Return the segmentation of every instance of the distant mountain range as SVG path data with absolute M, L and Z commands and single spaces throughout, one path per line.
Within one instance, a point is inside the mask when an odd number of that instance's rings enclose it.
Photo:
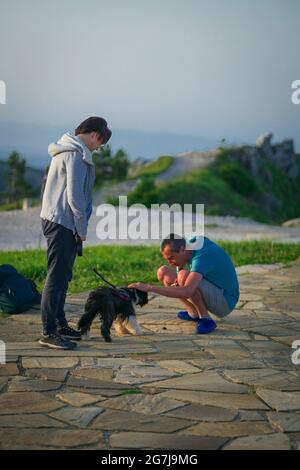
M 111 144 L 113 151 L 122 148 L 126 151 L 131 159 L 141 158 L 147 160 L 151 160 L 161 155 L 176 155 L 180 153 L 195 150 L 207 150 L 215 148 L 219 144 L 218 140 L 209 139 L 194 135 L 176 134 L 161 132 L 146 132 L 130 130 L 121 130 L 115 129 L 113 133 Z M 37 168 L 43 168 L 49 164 L 49 156 L 47 150 L 49 143 L 56 141 L 66 132 L 72 130 L 72 126 L 44 125 L 28 124 L 0 123 L 0 159 L 5 161 L 12 150 L 17 150 L 27 161 L 28 165 Z

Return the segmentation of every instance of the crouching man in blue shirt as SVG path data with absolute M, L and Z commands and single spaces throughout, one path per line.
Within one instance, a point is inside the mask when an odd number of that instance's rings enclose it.
M 155 286 L 138 282 L 130 285 L 143 291 L 157 293 L 168 297 L 179 298 L 187 309 L 178 313 L 178 317 L 183 320 L 196 321 L 196 334 L 202 334 L 209 333 L 216 328 L 216 323 L 210 316 L 208 311 L 220 318 L 227 316 L 235 307 L 239 298 L 239 286 L 236 271 L 230 256 L 218 245 L 205 237 L 195 237 L 187 241 L 172 233 L 161 243 L 161 252 L 164 259 L 168 262 L 169 266 L 161 266 L 157 272 L 158 280 L 163 283 L 165 287 Z M 183 269 L 186 265 L 189 269 Z

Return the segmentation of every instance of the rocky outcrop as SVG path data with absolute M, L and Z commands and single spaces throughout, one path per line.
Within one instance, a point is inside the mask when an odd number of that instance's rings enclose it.
M 287 173 L 290 177 L 294 179 L 298 177 L 299 173 L 299 169 L 295 158 L 294 143 L 292 139 L 287 139 L 278 144 L 272 145 L 271 142 L 273 136 L 272 133 L 267 133 L 258 138 L 256 144 L 256 148 L 260 149 L 267 158 L 277 167 L 281 170 Z
M 230 147 L 221 147 L 220 152 L 223 162 L 236 163 L 245 169 L 250 177 L 254 180 L 258 190 L 255 197 L 255 203 L 262 207 L 265 214 L 271 219 L 276 220 L 297 217 L 299 212 L 296 209 L 299 198 L 300 170 L 300 161 L 299 156 L 295 152 L 293 139 L 286 139 L 279 143 L 272 144 L 273 133 L 265 133 L 258 138 L 254 146 L 249 145 Z
M 266 133 L 258 138 L 255 146 L 244 145 L 230 148 L 226 148 L 226 156 L 228 161 L 241 163 L 251 174 L 256 180 L 256 177 L 262 178 L 267 182 L 272 183 L 273 176 L 270 167 L 269 163 L 280 170 L 285 174 L 294 180 L 296 180 L 300 175 L 299 166 L 297 162 L 297 156 L 294 149 L 294 143 L 292 139 L 287 139 L 279 143 L 272 145 L 271 141 L 273 136 L 272 133 Z
M 256 146 L 246 146 L 242 147 L 242 151 L 239 159 L 240 159 L 243 164 L 250 169 L 253 176 L 255 176 L 262 171 L 265 173 L 267 178 L 266 165 L 267 162 L 271 163 L 286 174 L 293 179 L 296 179 L 299 175 L 299 167 L 297 163 L 293 139 L 287 139 L 279 143 L 272 145 L 273 133 L 266 133 L 259 137 L 256 142 Z

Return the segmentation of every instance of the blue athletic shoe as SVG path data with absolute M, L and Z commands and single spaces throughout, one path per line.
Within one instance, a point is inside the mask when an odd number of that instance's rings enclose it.
M 194 318 L 195 317 L 191 317 L 187 311 L 179 311 L 177 315 L 179 319 L 189 321 L 195 321 L 195 322 L 200 319 L 199 318 L 198 316 Z
M 195 333 L 198 334 L 206 334 L 211 332 L 215 330 L 217 327 L 216 323 L 210 318 L 200 318 L 202 319 L 198 319 L 196 328 Z

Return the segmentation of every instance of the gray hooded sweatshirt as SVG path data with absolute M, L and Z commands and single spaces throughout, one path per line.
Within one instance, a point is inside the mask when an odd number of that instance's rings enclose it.
M 95 170 L 92 158 L 92 154 L 85 144 L 80 138 L 69 133 L 67 133 L 56 143 L 49 144 L 48 151 L 52 158 L 43 195 L 42 208 L 40 217 L 59 224 L 73 231 L 74 235 L 76 232 L 82 237 L 86 237 L 88 222 L 92 212 L 92 190 L 95 178 Z

